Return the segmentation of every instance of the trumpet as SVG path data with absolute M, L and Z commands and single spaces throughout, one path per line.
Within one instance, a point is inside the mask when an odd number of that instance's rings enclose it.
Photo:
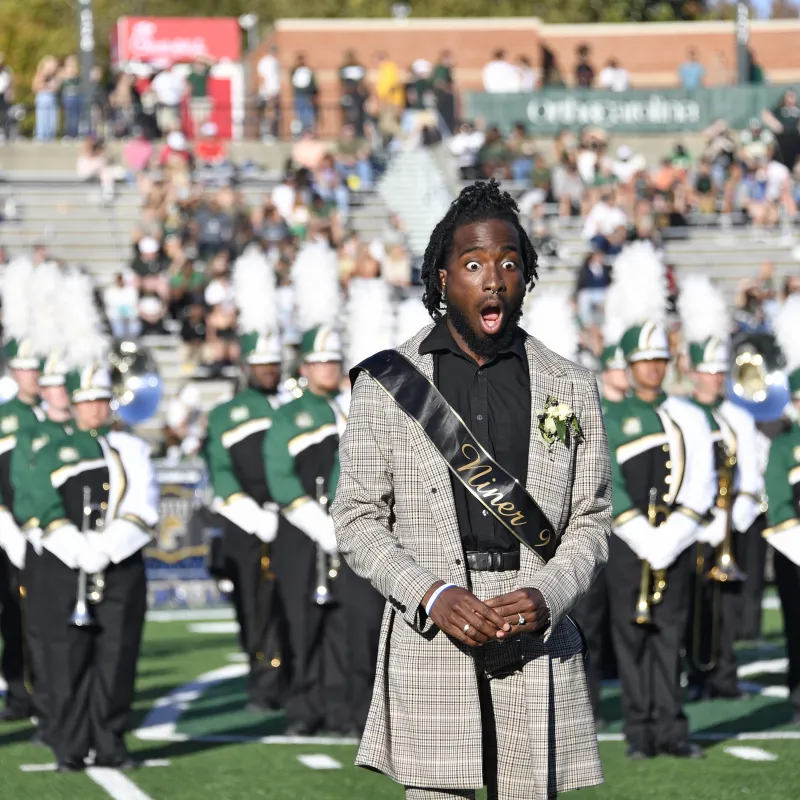
M 331 581 L 337 578 L 340 567 L 340 562 L 338 556 L 329 557 L 322 547 L 317 544 L 316 555 L 316 583 L 312 598 L 315 604 L 321 606 L 329 606 L 335 602 L 331 592 Z M 316 500 L 327 513 L 329 499 L 324 491 L 325 479 L 319 475 L 316 479 Z
M 652 625 L 652 606 L 661 602 L 667 586 L 666 569 L 653 570 L 647 561 L 643 559 L 641 574 L 639 592 L 635 610 L 634 622 L 639 625 Z M 658 525 L 658 513 L 668 514 L 667 509 L 657 505 L 658 490 L 654 487 L 650 489 L 647 514 L 648 522 L 655 529 Z
M 739 567 L 733 555 L 733 534 L 731 513 L 733 498 L 733 484 L 736 456 L 728 453 L 718 471 L 718 493 L 716 505 L 725 516 L 725 537 L 715 552 L 715 563 L 706 573 L 705 568 L 705 558 L 702 542 L 697 545 L 692 650 L 692 663 L 699 672 L 710 672 L 716 667 L 720 641 L 721 627 L 721 585 L 725 583 L 735 583 L 744 581 L 747 576 Z M 702 621 L 709 618 L 704 614 L 705 596 L 705 580 L 714 583 L 712 591 L 710 616 L 711 624 L 710 636 L 706 637 Z M 704 653 L 704 644 L 708 642 L 708 648 Z
M 81 567 L 78 574 L 78 580 L 76 604 L 70 619 L 70 625 L 81 628 L 92 627 L 97 624 L 89 608 L 89 604 L 97 604 L 103 600 L 105 585 L 105 576 L 103 572 L 90 576 L 92 580 Z M 91 505 L 91 488 L 84 485 L 83 492 L 82 523 L 81 529 L 84 536 L 91 530 L 91 516 L 93 511 L 100 510 L 100 505 Z M 102 520 L 98 520 L 98 527 L 102 527 Z

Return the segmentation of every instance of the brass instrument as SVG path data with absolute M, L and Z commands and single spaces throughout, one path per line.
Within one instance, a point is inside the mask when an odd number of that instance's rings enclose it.
M 639 625 L 652 625 L 651 607 L 661 602 L 667 586 L 666 573 L 665 569 L 653 570 L 647 561 L 643 559 L 640 583 L 640 588 L 635 611 L 634 622 Z M 654 528 L 659 527 L 658 517 L 659 513 L 668 514 L 667 508 L 657 506 L 658 490 L 654 487 L 650 489 L 647 516 L 649 524 Z
M 729 398 L 749 411 L 757 421 L 765 422 L 779 419 L 790 399 L 784 359 L 773 335 L 765 333 L 740 333 L 731 342 L 730 387 L 728 391 Z
M 77 627 L 92 627 L 97 624 L 89 608 L 89 604 L 97 604 L 103 600 L 106 580 L 104 573 L 97 573 L 91 576 L 87 576 L 86 572 L 81 568 L 78 575 L 78 582 L 76 604 L 70 619 L 70 625 Z M 91 505 L 91 488 L 84 485 L 83 494 L 82 532 L 85 536 L 91 529 L 91 512 L 101 509 L 100 505 Z M 98 523 L 98 527 L 102 527 L 102 518 Z
M 740 582 L 746 580 L 746 575 L 739 567 L 733 555 L 733 533 L 731 512 L 732 508 L 734 470 L 736 463 L 736 456 L 728 453 L 718 472 L 718 493 L 716 505 L 725 516 L 725 537 L 717 548 L 715 556 L 715 563 L 706 573 L 703 543 L 697 545 L 692 646 L 692 663 L 699 672 L 711 672 L 716 666 L 720 643 L 721 625 L 721 584 Z M 710 618 L 711 619 L 710 644 L 707 657 L 703 656 L 703 645 L 706 639 L 703 629 L 704 609 L 704 601 L 706 581 L 713 582 Z
M 320 545 L 317 545 L 316 556 L 316 584 L 312 598 L 315 604 L 322 606 L 332 605 L 335 601 L 332 595 L 330 581 L 337 579 L 340 563 L 338 556 L 329 557 Z M 324 490 L 325 479 L 319 475 L 316 479 L 316 499 L 327 513 L 328 498 Z
M 733 554 L 733 540 L 732 517 L 734 470 L 736 463 L 736 456 L 730 453 L 719 470 L 719 484 L 717 506 L 726 515 L 726 524 L 725 537 L 717 550 L 715 564 L 705 576 L 710 580 L 721 583 L 732 582 L 740 582 L 746 580 L 746 575 L 739 567 L 735 561 Z

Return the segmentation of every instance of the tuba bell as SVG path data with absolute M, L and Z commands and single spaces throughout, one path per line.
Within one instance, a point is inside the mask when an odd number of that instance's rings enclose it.
M 731 343 L 731 361 L 727 395 L 732 402 L 745 409 L 759 422 L 766 422 L 779 418 L 790 399 L 787 377 L 784 370 L 785 363 L 774 337 L 767 333 L 744 333 L 734 337 Z
M 163 384 L 155 360 L 147 349 L 137 342 L 123 339 L 115 342 L 109 357 L 114 395 L 112 402 L 112 410 L 126 425 L 137 425 L 152 417 L 156 412 L 163 394 Z

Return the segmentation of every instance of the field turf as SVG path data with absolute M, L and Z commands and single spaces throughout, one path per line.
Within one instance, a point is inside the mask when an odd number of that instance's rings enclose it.
M 306 745 L 256 741 L 283 733 L 281 716 L 260 717 L 244 712 L 243 665 L 236 662 L 237 642 L 233 633 L 193 633 L 187 621 L 151 622 L 147 624 L 139 674 L 135 724 L 146 738 L 131 734 L 128 742 L 136 758 L 161 763 L 126 774 L 130 781 L 109 791 L 84 774 L 59 775 L 46 771 L 21 771 L 53 760 L 49 751 L 27 743 L 32 730 L 29 724 L 8 724 L 0 728 L 0 800 L 102 800 L 109 797 L 125 800 L 250 800 L 257 797 L 272 800 L 401 800 L 403 792 L 386 778 L 353 767 L 355 744 L 333 744 L 322 738 Z M 766 688 L 766 693 L 738 702 L 715 701 L 688 706 L 692 730 L 707 751 L 706 760 L 688 763 L 666 758 L 637 763 L 627 762 L 619 735 L 618 689 L 608 687 L 603 708 L 611 724 L 599 746 L 606 773 L 606 785 L 567 796 L 586 800 L 730 800 L 735 797 L 770 800 L 798 800 L 800 796 L 800 729 L 790 727 L 790 708 L 779 692 L 785 679 L 777 660 L 784 656 L 778 611 L 766 611 L 764 641 L 738 650 L 741 664 L 759 664 L 743 680 Z M 338 768 L 312 769 L 298 759 L 302 756 L 327 756 L 339 764 Z M 222 680 L 162 698 L 218 669 Z M 762 732 L 777 738 L 756 739 L 740 736 Z M 157 703 L 162 717 L 150 713 Z

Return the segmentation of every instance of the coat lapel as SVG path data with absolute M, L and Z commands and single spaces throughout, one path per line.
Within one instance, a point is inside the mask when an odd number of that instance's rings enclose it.
M 560 535 L 569 516 L 569 503 L 568 490 L 571 485 L 572 459 L 574 455 L 575 442 L 570 439 L 568 447 L 557 441 L 549 449 L 539 438 L 536 411 L 543 408 L 548 397 L 554 397 L 560 402 L 574 407 L 573 384 L 565 375 L 558 359 L 534 337 L 528 336 L 525 343 L 528 359 L 531 399 L 531 421 L 526 488 L 556 529 L 554 533 Z M 542 561 L 523 547 L 522 567 L 537 568 Z
M 460 560 L 463 549 L 458 527 L 449 468 L 442 456 L 414 421 L 406 416 L 406 421 L 409 432 L 409 440 L 417 455 L 426 495 L 441 539 L 442 545 L 453 557 L 450 561 Z M 429 354 L 423 355 L 419 354 L 419 346 L 430 331 L 432 326 L 428 326 L 404 345 L 397 349 L 429 380 L 433 381 L 433 357 Z M 463 579 L 466 586 L 466 573 L 464 569 Z

